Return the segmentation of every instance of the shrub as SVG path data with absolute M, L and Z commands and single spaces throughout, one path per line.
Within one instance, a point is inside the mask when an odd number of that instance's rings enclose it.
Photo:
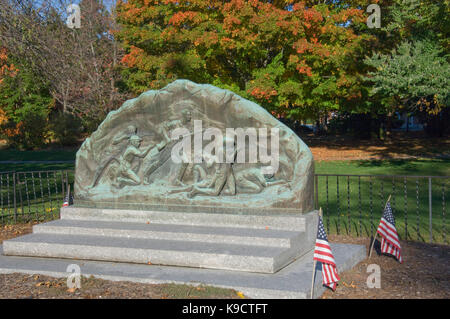
M 12 119 L 9 120 L 1 126 L 1 130 L 9 145 L 15 148 L 22 149 L 33 149 L 42 147 L 45 144 L 48 133 L 47 116 L 41 112 L 34 112 L 31 109 L 22 119 L 21 121 L 17 122 Z

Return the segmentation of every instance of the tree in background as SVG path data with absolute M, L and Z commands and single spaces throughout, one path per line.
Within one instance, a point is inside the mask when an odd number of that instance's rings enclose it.
M 442 135 L 446 127 L 444 121 L 448 120 L 448 107 L 450 103 L 450 96 L 449 89 L 450 85 L 449 42 L 449 32 L 450 16 L 449 7 L 450 1 L 444 1 L 428 0 L 424 1 L 410 0 L 395 0 L 389 9 L 387 19 L 388 23 L 381 30 L 384 34 L 384 38 L 389 39 L 391 43 L 395 43 L 394 48 L 387 52 L 382 51 L 366 59 L 366 63 L 373 68 L 368 74 L 367 80 L 372 84 L 371 95 L 385 107 L 387 113 L 391 115 L 396 111 L 412 113 L 423 117 L 428 122 L 427 131 L 437 134 Z
M 91 0 L 80 0 L 81 16 L 81 28 L 69 29 L 65 23 L 66 9 L 72 1 L 57 0 L 36 2 L 29 0 L 0 0 L 0 41 L 16 58 L 18 69 L 29 69 L 31 73 L 48 85 L 49 92 L 55 100 L 55 109 L 63 113 L 69 113 L 80 118 L 87 132 L 92 132 L 104 118 L 108 112 L 118 107 L 124 99 L 124 95 L 117 89 L 120 74 L 116 71 L 117 62 L 120 58 L 120 52 L 111 31 L 115 29 L 113 16 L 103 5 L 101 1 Z
M 80 127 L 87 133 L 93 132 L 109 111 L 116 108 L 127 98 L 150 89 L 158 89 L 180 77 L 200 83 L 208 83 L 230 90 L 261 105 L 280 119 L 298 121 L 313 119 L 324 124 L 332 114 L 334 119 L 328 128 L 339 127 L 340 133 L 351 128 L 356 136 L 361 137 L 389 124 L 395 112 L 407 112 L 422 117 L 428 130 L 442 134 L 450 117 L 448 92 L 449 64 L 449 0 L 228 0 L 133 0 L 121 1 L 109 0 L 109 6 L 101 0 L 81 0 L 81 29 L 69 29 L 65 23 L 67 7 L 73 0 L 0 0 L 0 118 L 1 132 L 14 145 L 28 148 L 42 145 L 46 139 L 57 140 L 63 144 L 73 144 L 81 133 Z M 366 25 L 366 6 L 376 2 L 382 7 L 382 29 L 369 29 Z M 20 132 L 34 132 L 29 136 Z
M 45 142 L 48 132 L 48 116 L 53 106 L 53 100 L 49 92 L 46 84 L 41 81 L 28 69 L 18 69 L 13 65 L 17 65 L 13 57 L 9 56 L 6 62 L 2 67 L 3 71 L 0 77 L 0 115 L 2 118 L 0 125 L 0 129 L 3 136 L 13 147 L 29 149 L 42 147 Z M 4 52 L 2 57 L 6 57 L 6 50 L 1 50 Z
M 173 0 L 154 1 L 148 0 L 118 1 L 117 7 L 118 21 L 122 27 L 117 35 L 124 45 L 127 54 L 121 59 L 125 67 L 124 73 L 128 87 L 133 93 L 140 93 L 148 89 L 158 89 L 178 78 L 184 78 L 200 83 L 209 83 L 235 92 L 260 104 L 276 116 L 296 120 L 325 117 L 332 110 L 359 107 L 367 91 L 361 83 L 361 76 L 364 72 L 364 47 L 371 37 L 362 32 L 356 32 L 354 28 L 364 28 L 365 17 L 362 9 L 327 4 L 322 1 L 316 5 L 310 6 L 302 1 L 283 1 L 233 0 L 229 1 Z
M 5 76 L 13 76 L 16 72 L 16 68 L 8 62 L 8 58 L 7 51 L 5 48 L 0 47 L 0 88 L 2 87 L 1 86 L 4 81 Z M 8 123 L 8 117 L 6 113 L 3 109 L 4 108 L 0 107 L 0 130 L 4 125 Z M 7 133 L 5 132 L 1 132 L 4 130 L 0 131 L 0 135 L 5 135 L 1 133 Z M 0 97 L 1 99 L 1 94 Z

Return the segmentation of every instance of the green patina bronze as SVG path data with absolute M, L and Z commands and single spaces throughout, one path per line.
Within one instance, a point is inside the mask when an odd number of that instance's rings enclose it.
M 313 182 L 314 166 L 311 152 L 299 137 L 260 106 L 233 93 L 210 85 L 201 85 L 185 80 L 177 80 L 160 90 L 146 92 L 134 99 L 126 101 L 119 110 L 110 112 L 98 129 L 82 145 L 76 156 L 75 205 L 92 207 L 175 210 L 196 211 L 200 209 L 218 212 L 259 212 L 270 211 L 306 213 L 313 210 Z M 234 153 L 232 161 L 218 163 L 205 156 L 201 160 L 191 163 L 176 163 L 172 155 L 179 140 L 171 136 L 175 129 L 185 129 L 193 135 L 196 121 L 202 122 L 202 134 L 208 128 L 212 127 L 222 131 L 224 136 L 227 128 L 249 128 L 273 130 L 278 128 L 279 152 L 277 170 L 270 175 L 263 170 L 269 163 L 260 162 L 260 158 L 255 162 L 238 162 Z M 273 154 L 270 137 L 267 146 L 267 154 Z M 212 141 L 205 139 L 200 146 L 204 148 Z M 251 139 L 247 140 L 247 149 Z M 238 146 L 235 139 L 232 144 Z

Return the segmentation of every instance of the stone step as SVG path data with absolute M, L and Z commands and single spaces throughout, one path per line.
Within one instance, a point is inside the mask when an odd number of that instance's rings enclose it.
M 287 230 L 290 231 L 306 231 L 306 225 L 317 223 L 316 219 L 317 211 L 312 212 L 305 214 L 288 214 L 266 215 L 237 214 L 203 213 L 193 213 L 165 211 L 152 211 L 130 210 L 111 209 L 89 208 L 70 206 L 61 209 L 61 219 L 82 220 L 116 221 L 125 222 L 165 224 L 190 225 L 220 227 L 232 227 Z
M 175 283 L 179 284 L 196 285 L 200 284 L 232 289 L 241 292 L 248 297 L 257 299 L 268 298 L 306 298 L 310 298 L 311 283 L 313 266 L 313 252 L 308 253 L 274 274 L 244 272 L 215 269 L 208 269 L 150 265 L 132 263 L 117 263 L 101 261 L 81 261 L 53 258 L 2 256 L 2 245 L 0 245 L 0 274 L 21 273 L 31 275 L 43 275 L 61 278 L 66 278 L 72 274 L 68 266 L 76 263 L 80 268 L 82 276 L 88 277 L 92 276 L 106 280 L 123 281 L 152 284 Z M 351 268 L 367 257 L 365 245 L 357 245 L 330 243 L 335 259 L 339 274 Z M 326 289 L 322 284 L 321 266 L 319 262 L 316 266 L 315 286 L 314 294 L 317 299 Z
M 63 219 L 36 225 L 33 228 L 33 233 L 40 234 L 57 234 L 116 237 L 119 238 L 154 239 L 161 240 L 198 241 L 208 243 L 214 243 L 243 244 L 251 246 L 280 247 L 290 248 L 292 246 L 296 246 L 300 248 L 301 244 L 305 239 L 305 232 L 300 232 L 272 229 L 265 229 L 207 226 L 143 223 L 138 223 L 89 220 L 78 220 Z
M 181 213 L 169 211 L 143 211 L 71 207 L 62 208 L 60 220 L 34 226 L 33 234 L 9 240 L 4 242 L 4 253 L 7 255 L 62 258 L 136 263 L 207 268 L 253 272 L 273 273 L 312 250 L 317 230 L 317 211 L 306 214 L 274 215 L 264 215 L 201 213 Z
M 274 273 L 293 261 L 297 257 L 302 254 L 297 248 L 265 247 L 240 244 L 209 243 L 192 241 L 168 240 L 133 238 L 124 238 L 104 236 L 72 235 L 35 233 L 4 241 L 3 250 L 4 255 L 46 257 L 137 263 L 207 268 L 267 273 Z

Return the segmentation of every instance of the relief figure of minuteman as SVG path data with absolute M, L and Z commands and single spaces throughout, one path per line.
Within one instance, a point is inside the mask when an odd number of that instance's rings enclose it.
M 105 159 L 98 165 L 94 174 L 94 178 L 91 187 L 95 187 L 99 181 L 105 170 L 108 165 L 115 160 L 117 161 L 118 158 L 124 149 L 124 145 L 120 145 L 124 142 L 128 142 L 130 137 L 137 134 L 137 128 L 133 125 L 129 125 L 125 132 L 121 132 L 114 137 L 112 141 L 112 154 Z
M 134 159 L 136 157 L 142 158 L 146 156 L 150 150 L 155 146 L 151 145 L 146 149 L 140 152 L 139 147 L 143 139 L 136 135 L 132 135 L 129 139 L 129 145 L 122 156 L 120 158 L 119 163 L 119 167 L 117 173 L 117 180 L 113 185 L 117 187 L 121 187 L 124 185 L 137 185 L 141 184 L 141 179 L 137 175 L 132 169 L 131 166 Z

